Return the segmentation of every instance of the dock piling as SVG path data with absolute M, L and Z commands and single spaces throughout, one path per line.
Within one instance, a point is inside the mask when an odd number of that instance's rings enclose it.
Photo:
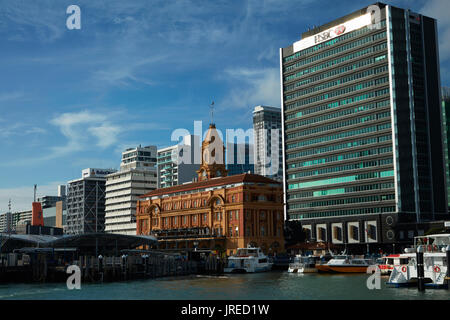
M 416 254 L 417 266 L 417 271 L 418 287 L 418 291 L 422 292 L 425 291 L 424 276 L 424 251 L 422 246 L 418 246 Z
M 449 289 L 450 275 L 450 246 L 449 244 L 446 248 L 446 252 L 447 268 L 446 276 L 447 280 L 447 289 Z

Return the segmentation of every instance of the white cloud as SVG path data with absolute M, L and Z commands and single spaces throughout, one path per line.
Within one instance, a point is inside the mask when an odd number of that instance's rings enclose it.
M 27 39 L 36 37 L 45 42 L 49 42 L 60 38 L 67 29 L 65 27 L 65 8 L 60 5 L 55 5 L 54 1 L 44 0 L 39 2 L 21 1 L 7 2 L 2 2 L 2 11 L 0 14 L 0 18 L 5 26 L 10 23 L 14 32 L 9 32 L 7 36 L 9 40 L 20 41 L 26 41 Z M 3 30 L 8 31 L 5 27 Z
M 138 76 L 140 69 L 159 62 L 168 57 L 166 56 L 157 56 L 150 58 L 144 58 L 132 61 L 126 58 L 122 59 L 116 59 L 115 63 L 111 66 L 106 68 L 95 71 L 92 75 L 92 84 L 96 86 L 102 86 L 106 85 L 117 86 L 130 86 L 131 84 L 142 83 L 146 85 L 155 85 L 156 82 L 148 79 L 144 76 Z
M 92 145 L 92 139 L 95 138 L 95 144 L 102 148 L 106 148 L 114 144 L 117 140 L 119 135 L 122 131 L 121 125 L 112 124 L 110 120 L 114 119 L 114 112 L 107 114 L 84 110 L 84 111 L 69 113 L 65 113 L 54 118 L 50 121 L 53 125 L 58 126 L 61 132 L 68 140 L 67 144 L 62 146 L 52 147 L 52 153 L 48 156 L 46 156 L 47 159 L 61 156 L 86 149 Z
M 108 147 L 116 143 L 118 134 L 123 130 L 120 127 L 108 124 L 103 124 L 97 127 L 91 127 L 87 130 L 98 139 L 97 144 L 98 147 L 104 148 Z
M 23 132 L 26 134 L 43 134 L 47 133 L 47 130 L 43 128 L 37 127 L 32 127 L 27 129 Z
M 8 208 L 8 202 L 11 198 L 11 211 L 13 212 L 31 210 L 34 194 L 34 186 L 32 185 L 30 186 L 25 186 L 10 188 L 0 188 L 0 213 L 7 212 Z M 56 181 L 58 182 L 51 182 L 45 185 L 40 186 L 39 184 L 37 187 L 37 198 L 48 195 L 57 195 L 57 186 L 62 184 L 66 184 L 66 182 Z
M 44 134 L 48 131 L 45 129 L 40 127 L 30 126 L 28 124 L 24 123 L 17 123 L 9 125 L 8 124 L 0 126 L 0 138 L 5 139 L 11 138 L 13 136 L 18 136 L 33 135 Z M 6 120 L 1 120 L 0 118 L 0 122 L 6 122 Z
M 242 69 L 232 69 L 226 70 L 226 73 L 234 84 L 223 104 L 228 108 L 252 109 L 258 105 L 263 105 L 280 106 L 280 76 L 278 68 L 256 69 L 240 68 Z
M 24 94 L 25 93 L 16 91 L 17 92 L 0 93 L 0 102 L 4 102 L 14 100 L 16 100 L 24 97 Z

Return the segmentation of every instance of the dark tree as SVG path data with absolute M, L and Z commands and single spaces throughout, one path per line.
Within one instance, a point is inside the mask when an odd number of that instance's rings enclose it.
M 296 244 L 300 242 L 305 242 L 306 240 L 306 235 L 299 221 L 290 220 L 285 222 L 284 230 L 285 240 L 285 245 L 288 246 Z

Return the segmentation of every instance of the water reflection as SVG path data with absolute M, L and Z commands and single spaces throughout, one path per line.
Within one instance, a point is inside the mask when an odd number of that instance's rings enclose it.
M 214 299 L 237 300 L 274 300 L 278 299 L 289 300 L 355 300 L 394 300 L 398 299 L 405 300 L 423 299 L 450 300 L 450 290 L 427 289 L 425 293 L 418 292 L 416 288 L 392 288 L 385 285 L 387 278 L 382 278 L 382 290 L 369 290 L 366 286 L 368 275 L 362 274 L 293 274 L 285 272 L 268 272 L 270 273 L 228 275 L 216 277 L 212 276 L 193 276 L 173 278 L 163 278 L 151 280 L 100 284 L 82 284 L 82 290 L 67 290 L 64 283 L 54 284 L 32 284 L 0 285 L 0 299 L 93 299 L 108 300 L 112 299 L 165 300 L 175 299 L 188 300 L 196 299 L 203 300 Z

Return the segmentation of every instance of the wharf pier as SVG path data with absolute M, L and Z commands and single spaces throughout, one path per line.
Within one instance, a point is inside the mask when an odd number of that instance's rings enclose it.
M 34 250 L 30 248 L 25 248 L 15 253 L 2 254 L 0 258 L 0 283 L 47 282 L 57 282 L 66 281 L 70 275 L 67 271 L 68 266 L 75 266 L 79 268 L 82 282 L 89 282 L 87 283 L 122 281 L 174 276 L 182 276 L 196 274 L 223 274 L 224 261 L 211 257 L 203 260 L 189 260 L 177 254 L 154 251 L 140 251 L 128 252 L 124 251 L 122 256 L 78 256 L 76 260 L 63 260 L 60 256 L 55 258 L 55 253 L 50 250 Z
M 82 282 L 100 282 L 123 281 L 137 279 L 147 279 L 172 276 L 181 276 L 195 274 L 222 274 L 225 261 L 214 255 L 200 255 L 195 252 L 173 252 L 156 249 L 158 248 L 140 249 L 145 246 L 150 247 L 155 241 L 139 237 L 99 234 L 91 234 L 52 239 L 47 239 L 42 236 L 37 237 L 10 237 L 10 248 L 5 241 L 0 256 L 0 283 L 23 282 L 57 282 L 66 281 L 71 274 L 67 273 L 68 266 L 78 266 Z M 24 248 L 24 244 L 32 245 Z

